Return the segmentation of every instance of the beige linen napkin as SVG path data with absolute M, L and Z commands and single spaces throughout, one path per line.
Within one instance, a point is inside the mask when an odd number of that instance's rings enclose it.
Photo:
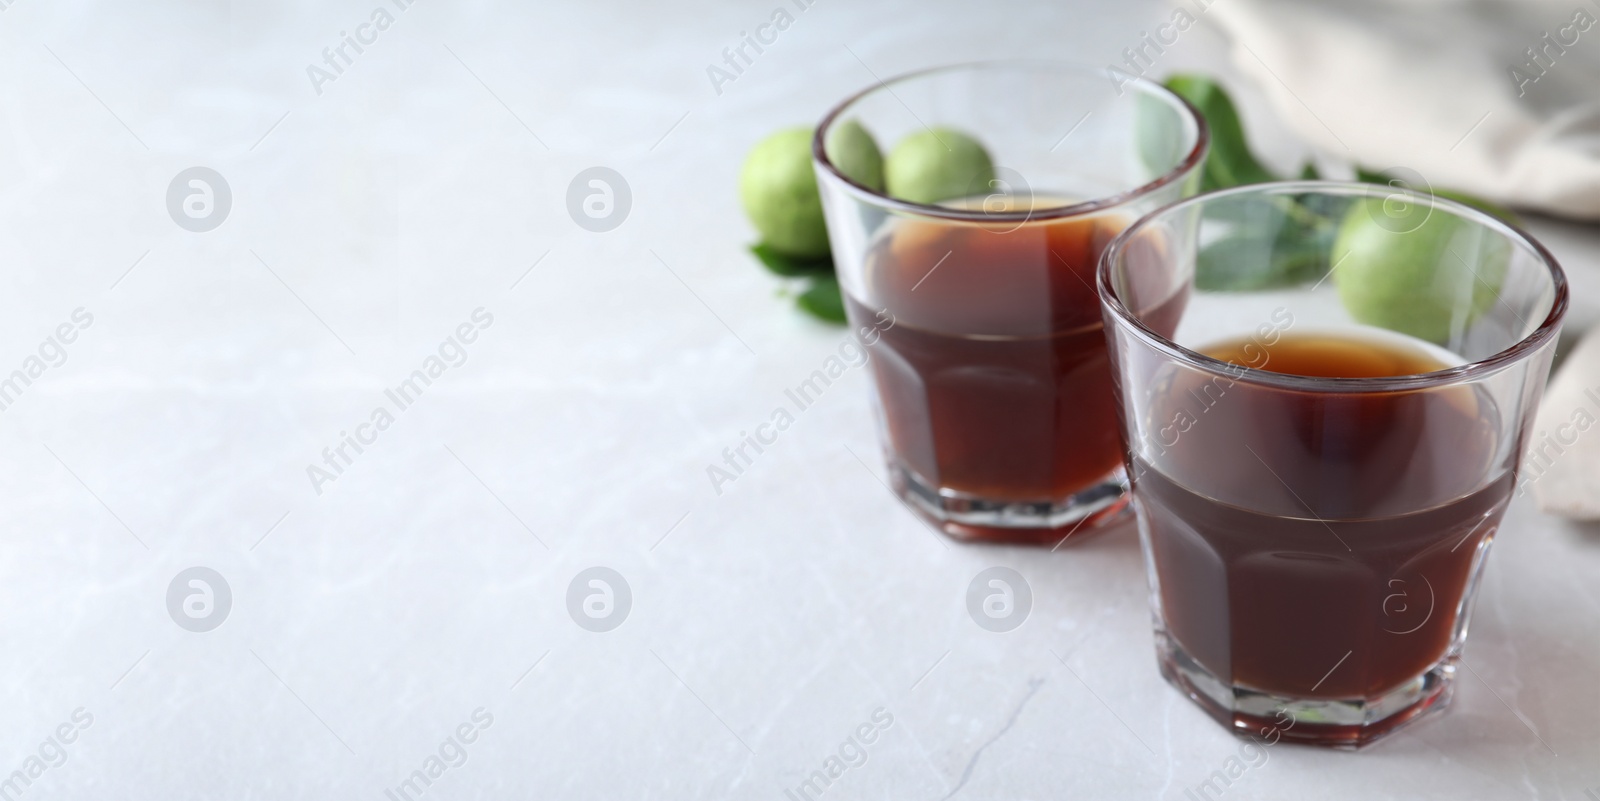
M 1461 190 L 1510 205 L 1578 219 L 1600 220 L 1600 0 L 1400 0 L 1312 0 L 1290 3 L 1267 0 L 1214 0 L 1201 17 L 1219 26 L 1232 42 L 1232 58 L 1240 70 L 1255 81 L 1298 135 L 1328 155 L 1374 169 L 1410 168 L 1431 185 Z
M 1570 355 L 1548 386 L 1534 430 L 1530 434 L 1518 482 L 1518 496 L 1531 489 L 1541 510 L 1570 518 L 1600 520 L 1600 336 L 1592 330 Z

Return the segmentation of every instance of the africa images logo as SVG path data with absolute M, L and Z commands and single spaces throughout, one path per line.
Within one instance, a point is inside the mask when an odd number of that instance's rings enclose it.
M 166 598 L 169 615 L 178 626 L 192 632 L 203 633 L 216 629 L 227 619 L 232 606 L 232 596 L 230 584 L 215 570 L 201 565 L 185 569 L 177 574 L 169 584 Z
M 627 618 L 632 608 L 632 594 L 630 585 L 618 571 L 604 566 L 594 566 L 581 571 L 569 583 L 566 599 L 569 615 L 578 626 L 590 632 L 603 633 L 617 629 Z

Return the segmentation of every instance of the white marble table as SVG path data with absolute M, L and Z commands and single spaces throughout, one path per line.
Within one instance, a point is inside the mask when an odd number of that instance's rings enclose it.
M 987 3 L 813 4 L 718 95 L 705 71 L 780 4 L 416 3 L 403 10 L 388 0 L 112 3 L 0 0 L 0 372 L 20 369 L 80 306 L 93 321 L 41 355 L 43 370 L 1 413 L 0 780 L 1 798 L 781 798 L 858 735 L 825 798 L 1184 798 L 1240 745 L 1156 675 L 1137 540 L 1126 529 L 1057 551 L 961 546 L 934 538 L 880 487 L 862 370 L 835 385 L 719 496 L 704 471 L 840 344 L 843 333 L 795 315 L 780 283 L 753 265 L 733 186 L 742 152 L 772 128 L 815 120 L 831 101 L 882 76 L 934 63 L 1018 55 L 1110 62 L 1169 12 L 1148 2 L 1031 10 Z M 1226 798 L 1581 799 L 1600 779 L 1600 529 L 1564 524 L 1517 503 L 1490 564 L 1454 710 L 1358 755 L 1278 746 L 1227 790 Z M 962 606 L 967 582 L 991 565 L 1018 569 L 1035 593 L 1029 620 L 1006 635 L 979 629 Z M 567 214 L 566 187 L 581 169 L 616 169 L 631 188 L 631 210 L 614 231 L 589 232 Z M 1596 319 L 1600 238 L 1593 227 L 1534 220 L 1572 272 L 1576 327 Z M 178 172 L 198 164 L 224 177 L 232 202 L 219 227 L 200 233 L 176 224 L 165 195 Z M 632 595 L 621 627 L 588 632 L 568 613 L 568 584 L 595 565 L 616 571 Z M 1226 70 L 1217 41 L 1197 28 L 1158 67 Z M 1257 97 L 1243 90 L 1247 119 L 1282 164 L 1297 156 Z M 171 613 L 168 586 L 195 565 L 212 570 L 209 608 L 183 575 Z M 431 365 L 436 377 L 401 405 L 384 393 Z M 414 771 L 433 769 L 430 787 L 399 788 Z

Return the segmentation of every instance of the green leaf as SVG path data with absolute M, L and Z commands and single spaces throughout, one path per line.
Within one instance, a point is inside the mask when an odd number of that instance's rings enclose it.
M 781 253 L 765 243 L 758 243 L 749 249 L 770 272 L 783 277 L 802 277 L 834 272 L 834 267 L 831 256 L 825 256 L 819 259 L 809 259 L 797 258 Z
M 828 322 L 842 324 L 847 322 L 839 283 L 833 275 L 817 276 L 805 291 L 797 299 L 797 305 L 803 310 L 820 319 Z
M 1171 105 L 1151 95 L 1140 94 L 1135 111 L 1135 125 L 1138 149 L 1141 160 L 1151 178 L 1168 172 L 1183 158 L 1182 129 L 1173 121 L 1177 115 Z
M 1181 74 L 1170 77 L 1164 85 L 1181 96 L 1193 105 L 1206 120 L 1211 136 L 1211 148 L 1203 170 L 1201 192 L 1278 179 L 1257 161 L 1250 149 L 1234 104 L 1219 84 L 1207 77 L 1191 74 Z
M 1520 218 L 1509 209 L 1487 200 L 1461 191 L 1442 188 L 1431 188 L 1432 194 L 1462 203 L 1496 217 L 1505 222 L 1515 225 L 1520 223 Z M 1363 182 L 1384 185 L 1390 185 L 1392 178 L 1384 173 L 1371 171 L 1358 166 L 1356 170 L 1357 179 Z
M 1257 288 L 1265 284 L 1261 273 L 1266 264 L 1263 245 L 1259 241 L 1240 236 L 1233 236 L 1210 243 L 1199 250 L 1195 267 L 1195 288 L 1205 291 L 1238 291 Z
M 1197 257 L 1195 280 L 1197 288 L 1208 291 L 1253 291 L 1297 285 L 1323 277 L 1329 268 L 1329 253 L 1348 202 L 1336 197 L 1306 194 L 1296 196 L 1242 197 L 1218 205 L 1207 215 L 1207 224 L 1221 225 L 1222 235 L 1202 248 Z
M 1380 172 L 1373 171 L 1357 166 L 1356 171 L 1357 180 L 1361 182 L 1388 185 L 1390 181 L 1390 177 Z
M 813 316 L 831 323 L 844 323 L 846 319 L 840 287 L 834 272 L 834 264 L 830 255 L 817 259 L 802 259 L 783 254 L 765 243 L 759 243 L 749 249 L 769 271 L 781 277 L 808 279 L 805 290 L 795 298 L 797 306 Z
M 1309 193 L 1294 196 L 1294 201 L 1289 210 L 1289 215 L 1302 224 L 1317 227 L 1336 228 L 1353 202 L 1351 199 L 1335 195 Z
M 1214 242 L 1201 249 L 1197 259 L 1195 286 L 1204 291 L 1253 291 L 1297 285 L 1325 274 L 1328 268 L 1328 246 L 1319 240 L 1297 238 L 1280 233 L 1278 241 L 1272 242 L 1250 236 L 1234 235 Z
M 1298 177 L 1302 180 L 1319 180 L 1321 176 L 1314 163 L 1307 162 L 1303 167 Z

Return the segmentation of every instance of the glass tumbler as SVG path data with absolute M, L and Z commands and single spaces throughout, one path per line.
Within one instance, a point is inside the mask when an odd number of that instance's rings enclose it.
M 879 329 L 868 348 L 875 382 L 879 430 L 894 490 L 909 507 L 955 538 L 1055 544 L 1117 517 L 1126 503 L 1120 441 L 1094 271 L 1102 251 L 1113 237 L 1141 214 L 1195 192 L 1208 140 L 1203 121 L 1183 100 L 1156 84 L 1090 68 L 1039 61 L 948 66 L 891 79 L 846 100 L 824 117 L 812 148 L 834 259 L 852 327 Z M 860 153 L 848 145 L 864 131 L 884 146 L 886 185 L 847 176 Z M 967 179 L 974 161 L 993 165 Z
M 1159 664 L 1166 679 L 1240 735 L 1357 748 L 1448 702 L 1485 556 L 1515 488 L 1521 444 L 1528 435 L 1567 303 L 1566 278 L 1548 251 L 1516 227 L 1469 206 L 1401 188 L 1321 182 L 1253 185 L 1185 200 L 1153 213 L 1126 229 L 1104 255 L 1099 275 L 1134 498 L 1151 587 Z

